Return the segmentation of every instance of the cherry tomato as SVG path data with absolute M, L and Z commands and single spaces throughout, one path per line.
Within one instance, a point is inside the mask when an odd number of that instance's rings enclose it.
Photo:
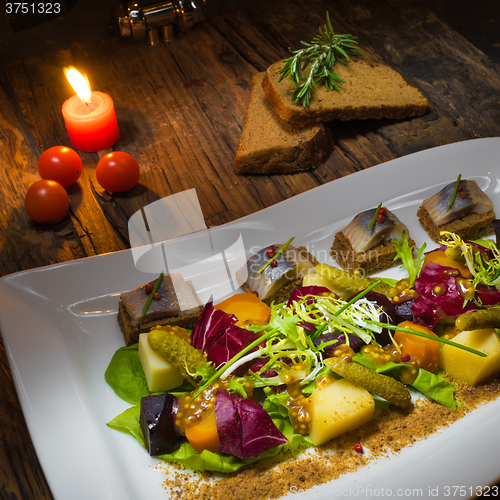
M 111 152 L 104 156 L 98 163 L 96 170 L 96 174 L 97 180 L 102 187 L 108 191 L 113 192 L 122 192 L 130 190 L 138 183 L 140 175 L 140 168 L 138 163 L 130 154 L 123 152 Z
M 42 179 L 55 180 L 64 187 L 68 187 L 77 181 L 81 174 L 82 170 L 82 161 L 79 155 L 73 149 L 63 146 L 55 146 L 45 151 L 40 157 L 38 161 L 38 171 Z
M 25 209 L 30 218 L 36 222 L 48 224 L 54 224 L 64 219 L 69 208 L 69 198 L 67 193 L 63 186 L 57 182 L 52 180 L 41 180 L 34 183 L 28 190 L 25 196 Z

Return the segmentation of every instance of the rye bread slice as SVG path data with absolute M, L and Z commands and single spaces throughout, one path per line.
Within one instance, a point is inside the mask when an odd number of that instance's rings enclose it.
M 334 144 L 330 129 L 327 125 L 320 124 L 311 126 L 291 123 L 283 120 L 277 115 L 273 107 L 263 92 L 262 83 L 266 72 L 261 72 L 254 75 L 252 79 L 252 87 L 243 131 L 236 154 L 235 165 L 235 171 L 239 174 L 256 174 L 289 173 L 313 169 L 326 161 L 332 152 Z
M 281 61 L 273 64 L 267 69 L 263 83 L 263 89 L 279 116 L 284 120 L 303 123 L 316 123 L 334 120 L 372 119 L 400 119 L 423 115 L 427 112 L 428 102 L 418 89 L 408 84 L 399 73 L 386 66 L 356 59 L 346 64 L 336 63 L 335 68 L 336 72 L 346 83 L 339 83 L 340 91 L 326 89 L 323 84 L 314 89 L 310 105 L 306 107 L 292 101 L 291 87 L 287 78 L 279 82 L 280 76 L 279 71 L 285 64 Z
M 342 268 L 350 272 L 361 272 L 363 276 L 371 275 L 386 270 L 402 263 L 400 259 L 394 260 L 397 254 L 396 250 L 393 243 L 389 241 L 383 241 L 372 248 L 364 252 L 356 252 L 352 247 L 350 242 L 344 235 L 342 231 L 336 233 L 330 252 L 332 256 Z M 410 237 L 408 240 L 410 246 L 414 246 L 415 242 Z
M 462 218 L 456 219 L 440 226 L 435 226 L 429 214 L 422 205 L 417 212 L 417 216 L 421 225 L 433 241 L 437 243 L 441 240 L 440 231 L 447 231 L 456 234 L 463 239 L 468 240 L 472 240 L 487 236 L 494 234 L 493 220 L 497 217 L 493 210 L 483 214 L 470 214 Z

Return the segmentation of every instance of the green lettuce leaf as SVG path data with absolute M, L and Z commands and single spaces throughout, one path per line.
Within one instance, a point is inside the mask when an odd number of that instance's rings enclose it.
M 420 392 L 444 406 L 453 409 L 457 409 L 457 404 L 454 395 L 456 389 L 455 385 L 448 380 L 441 373 L 434 374 L 420 368 L 416 380 L 411 385 Z
M 136 438 L 140 442 L 143 447 L 145 447 L 145 442 L 141 427 L 140 426 L 140 406 L 134 406 L 129 408 L 117 416 L 107 423 L 107 426 L 115 430 L 129 434 Z
M 405 230 L 402 231 L 402 240 L 400 241 L 393 237 L 391 241 L 393 244 L 397 253 L 394 260 L 401 259 L 402 263 L 400 267 L 408 272 L 409 278 L 409 288 L 412 287 L 417 277 L 424 260 L 423 252 L 426 247 L 426 242 L 419 248 L 417 248 L 417 258 L 415 259 L 413 255 L 413 246 L 410 246 Z
M 138 355 L 138 343 L 133 345 L 120 348 L 114 354 L 105 372 L 105 380 L 113 389 L 118 396 L 127 402 L 134 405 L 139 405 L 142 397 L 154 394 L 148 388 L 144 373 Z

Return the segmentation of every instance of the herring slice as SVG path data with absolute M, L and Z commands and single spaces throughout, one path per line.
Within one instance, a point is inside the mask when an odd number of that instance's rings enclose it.
M 341 231 L 349 241 L 355 253 L 363 253 L 377 245 L 383 241 L 389 241 L 394 237 L 400 240 L 403 229 L 408 236 L 409 232 L 406 226 L 390 211 L 387 208 L 382 222 L 376 222 L 370 229 L 368 227 L 374 216 L 376 209 L 370 209 L 356 215 L 354 219 Z
M 166 317 L 171 317 L 179 315 L 187 311 L 194 311 L 200 308 L 200 304 L 195 292 L 188 281 L 187 283 L 179 273 L 175 273 L 163 276 L 158 291 L 161 299 L 152 301 L 146 313 L 143 316 L 143 309 L 149 295 L 144 291 L 145 285 L 130 291 L 122 294 L 120 298 L 130 317 L 133 326 L 139 325 Z M 155 283 L 156 280 L 150 283 Z
M 285 282 L 295 280 L 301 278 L 308 272 L 314 269 L 314 265 L 296 248 L 289 244 L 288 246 L 276 259 L 276 266 L 269 265 L 260 273 L 258 272 L 260 268 L 270 260 L 266 253 L 269 247 L 263 248 L 249 259 L 247 263 L 248 277 L 245 284 L 254 292 L 256 292 L 259 299 L 263 300 L 271 296 L 284 285 Z M 276 253 L 283 245 L 279 244 L 271 245 L 274 249 Z
M 454 220 L 464 217 L 473 213 L 478 214 L 483 214 L 493 210 L 493 204 L 486 194 L 482 191 L 474 180 L 461 180 L 459 184 L 459 190 L 451 208 L 448 210 L 449 205 L 455 188 L 455 182 L 451 183 L 447 185 L 437 193 L 422 202 L 422 206 L 427 212 L 435 226 L 440 226 Z

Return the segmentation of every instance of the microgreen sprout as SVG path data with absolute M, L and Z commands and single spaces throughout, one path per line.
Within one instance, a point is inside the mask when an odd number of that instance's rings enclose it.
M 259 274 L 263 272 L 271 263 L 274 260 L 289 246 L 295 237 L 291 237 L 274 255 L 274 256 L 267 261 L 258 271 Z
M 458 189 L 460 182 L 461 178 L 461 174 L 459 174 L 457 178 L 451 198 L 449 204 L 447 208 L 447 212 L 451 209 L 453 205 L 457 195 Z

